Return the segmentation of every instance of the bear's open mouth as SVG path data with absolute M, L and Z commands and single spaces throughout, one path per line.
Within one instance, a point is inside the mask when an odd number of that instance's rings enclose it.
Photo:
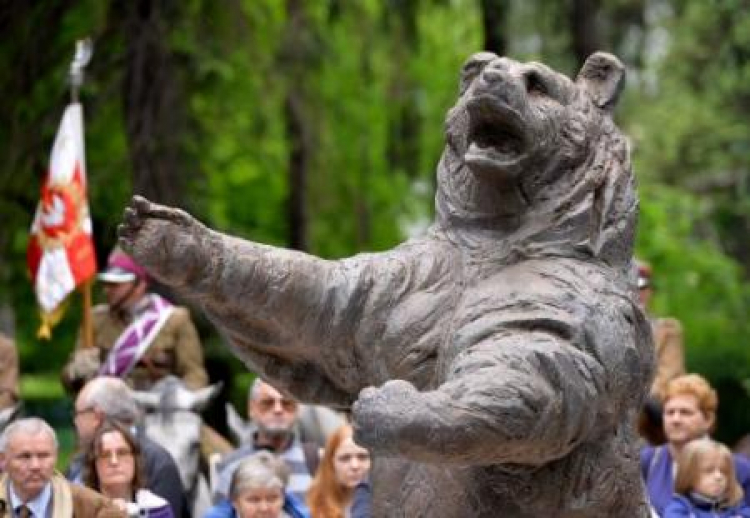
M 481 95 L 469 101 L 467 105 L 469 116 L 469 131 L 468 148 L 464 157 L 466 163 L 471 167 L 478 167 L 484 169 L 501 169 L 516 164 L 525 154 L 527 147 L 527 141 L 519 114 L 497 97 L 490 95 Z

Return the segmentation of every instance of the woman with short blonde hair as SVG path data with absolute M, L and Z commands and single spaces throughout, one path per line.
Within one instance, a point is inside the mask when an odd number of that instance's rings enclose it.
M 289 516 L 283 511 L 284 503 L 284 491 L 289 478 L 288 470 L 283 461 L 267 451 L 259 451 L 241 462 L 235 471 L 232 477 L 229 490 L 229 497 L 238 518 L 256 518 L 261 517 L 284 518 Z
M 243 459 L 233 473 L 229 487 L 229 498 L 220 500 L 204 514 L 202 518 L 310 518 L 307 510 L 297 498 L 285 490 L 290 476 L 290 471 L 283 459 L 267 451 L 261 450 Z

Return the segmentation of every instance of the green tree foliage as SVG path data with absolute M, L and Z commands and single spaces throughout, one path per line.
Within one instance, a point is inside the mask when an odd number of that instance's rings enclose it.
M 0 281 L 0 306 L 13 307 L 25 372 L 57 371 L 72 346 L 77 322 L 77 300 L 50 345 L 35 341 L 36 311 L 24 261 L 28 229 L 52 142 L 67 96 L 65 77 L 76 39 L 90 34 L 97 47 L 81 97 L 85 108 L 90 200 L 100 260 L 114 243 L 116 225 L 144 166 L 131 158 L 135 135 L 126 121 L 144 120 L 129 85 L 159 88 L 130 75 L 137 67 L 134 44 L 144 32 L 131 22 L 154 23 L 160 57 L 169 63 L 169 83 L 177 113 L 159 136 L 138 143 L 152 151 L 169 141 L 169 157 L 153 155 L 167 176 L 181 180 L 171 195 L 210 226 L 254 240 L 285 246 L 296 230 L 290 220 L 290 157 L 294 150 L 286 120 L 289 95 L 300 98 L 306 168 L 303 196 L 304 242 L 310 252 L 329 258 L 389 248 L 421 229 L 431 220 L 435 166 L 443 146 L 443 120 L 456 95 L 458 70 L 466 57 L 490 42 L 500 42 L 517 60 L 537 59 L 574 76 L 580 57 L 573 51 L 593 44 L 619 55 L 629 67 L 629 81 L 617 117 L 632 140 L 634 164 L 641 183 L 642 211 L 637 250 L 655 266 L 657 288 L 654 312 L 676 316 L 685 324 L 689 369 L 703 373 L 722 388 L 721 437 L 731 441 L 750 427 L 750 417 L 739 381 L 750 377 L 750 359 L 747 352 L 750 260 L 750 130 L 750 9 L 746 0 L 620 0 L 547 2 L 541 1 L 414 0 L 404 1 L 189 0 L 161 2 L 157 11 L 148 0 L 47 0 L 39 2 L 10 1 L 0 11 L 1 118 L 0 131 Z M 488 38 L 484 31 L 490 13 L 503 25 Z M 570 18 L 586 6 L 595 6 L 583 24 Z M 202 331 L 209 343 L 220 342 L 205 322 Z M 160 104 L 151 104 L 149 113 L 159 113 Z
M 750 430 L 750 413 L 740 381 L 750 377 L 750 358 L 746 348 L 750 327 L 746 316 L 750 307 L 750 247 L 748 238 L 750 227 L 750 64 L 750 5 L 745 1 L 724 0 L 713 2 L 654 2 L 645 16 L 643 65 L 636 74 L 623 109 L 623 124 L 633 140 L 635 166 L 641 179 L 641 217 L 638 246 L 640 254 L 654 262 L 658 285 L 657 312 L 677 316 L 685 325 L 688 369 L 705 374 L 720 390 L 720 437 L 730 442 Z
M 750 332 L 750 324 L 746 316 L 750 307 L 750 287 L 739 264 L 723 252 L 715 240 L 700 236 L 700 229 L 704 229 L 712 211 L 710 201 L 673 187 L 652 183 L 641 188 L 641 211 L 637 249 L 653 265 L 655 293 L 652 309 L 654 314 L 677 317 L 683 323 L 688 371 L 701 373 L 720 389 L 719 438 L 731 443 L 747 432 L 750 421 L 746 397 L 741 388 L 741 381 L 750 377 L 750 351 L 745 345 Z

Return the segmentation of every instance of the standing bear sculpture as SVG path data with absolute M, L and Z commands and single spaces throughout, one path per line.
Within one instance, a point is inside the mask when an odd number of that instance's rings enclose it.
M 649 515 L 638 472 L 634 423 L 654 372 L 649 324 L 635 301 L 632 277 L 632 251 L 638 208 L 627 142 L 611 118 L 624 81 L 624 66 L 612 55 L 597 52 L 586 61 L 574 82 L 540 63 L 521 63 L 486 52 L 471 56 L 461 71 L 460 96 L 445 120 L 446 146 L 437 169 L 436 220 L 424 236 L 409 240 L 390 251 L 330 261 L 213 232 L 184 212 L 134 197 L 120 228 L 120 242 L 153 276 L 204 309 L 244 364 L 280 389 L 301 400 L 351 410 L 357 442 L 371 450 L 374 517 L 644 518 Z

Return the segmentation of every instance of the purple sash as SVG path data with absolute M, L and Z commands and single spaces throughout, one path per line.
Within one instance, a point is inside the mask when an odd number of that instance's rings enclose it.
M 138 362 L 172 313 L 174 306 L 168 301 L 157 294 L 149 294 L 149 304 L 121 334 L 110 351 L 105 362 L 99 370 L 99 375 L 125 377 Z

